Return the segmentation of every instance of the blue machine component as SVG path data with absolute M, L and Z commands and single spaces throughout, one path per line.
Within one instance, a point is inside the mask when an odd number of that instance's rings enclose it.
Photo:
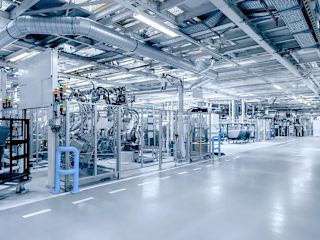
M 74 147 L 58 147 L 56 151 L 56 170 L 55 185 L 55 189 L 54 193 L 60 193 L 60 176 L 63 175 L 74 175 L 74 182 L 73 189 L 72 193 L 78 193 L 79 191 L 79 150 Z M 74 168 L 72 169 L 61 169 L 61 157 L 62 153 L 73 153 L 74 155 Z

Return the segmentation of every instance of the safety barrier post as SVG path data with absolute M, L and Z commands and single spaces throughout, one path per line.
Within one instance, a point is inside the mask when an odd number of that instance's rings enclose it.
M 55 185 L 55 189 L 54 193 L 60 193 L 60 176 L 62 175 L 66 176 L 67 175 L 74 175 L 74 180 L 73 189 L 72 193 L 78 193 L 79 191 L 79 150 L 74 147 L 58 147 L 56 151 L 56 168 Z M 61 157 L 62 153 L 73 153 L 74 155 L 74 168 L 72 169 L 61 169 Z

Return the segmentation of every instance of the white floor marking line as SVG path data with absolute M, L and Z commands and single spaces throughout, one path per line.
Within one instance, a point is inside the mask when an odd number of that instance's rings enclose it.
M 165 172 L 172 171 L 178 169 L 195 165 L 198 165 L 202 163 L 206 163 L 210 161 L 212 161 L 212 159 L 207 159 L 209 160 L 203 160 L 196 162 L 178 166 L 166 169 L 155 171 L 150 173 L 146 173 L 139 175 L 122 179 L 95 185 L 83 188 L 80 189 L 80 193 L 81 192 L 89 190 L 106 186 L 128 181 L 136 179 L 150 176 Z M 64 193 L 67 194 L 71 194 L 69 193 Z M 21 204 L 24 205 L 26 204 Z
M 167 176 L 159 178 L 161 180 L 168 179 L 172 177 L 170 176 Z
M 204 166 L 208 168 L 214 166 L 211 164 Z
M 138 186 L 142 186 L 153 183 L 149 181 L 147 182 L 145 182 L 137 184 Z
M 303 150 L 316 151 L 320 151 L 320 149 L 316 148 L 303 148 L 305 149 L 301 149 Z
M 196 171 L 201 170 L 201 168 L 200 168 L 195 168 L 191 170 Z
M 226 162 L 229 162 L 230 160 L 231 159 L 227 159 Z
M 27 218 L 35 216 L 46 213 L 51 211 L 51 209 L 47 209 L 43 210 L 32 213 L 22 216 L 22 218 Z
M 92 200 L 95 198 L 93 197 L 90 197 L 83 199 L 72 202 L 72 204 L 77 204 Z
M 107 186 L 129 181 L 140 178 L 144 178 L 144 177 L 156 175 L 160 173 L 171 171 L 178 169 L 195 165 L 199 165 L 199 164 L 211 161 L 211 159 L 207 160 L 202 160 L 197 162 L 191 163 L 186 164 L 166 169 L 156 171 L 148 173 L 144 173 L 140 175 L 135 176 L 112 181 L 82 188 L 79 191 L 81 192 L 89 190 Z M 24 206 L 30 204 L 47 200 L 60 197 L 71 194 L 71 192 L 65 192 L 63 193 L 51 195 L 47 197 L 44 197 L 33 200 L 28 201 L 9 206 L 4 207 L 0 207 L 0 211 L 1 211 L 18 207 Z
M 241 156 L 237 156 L 232 159 L 239 159 L 240 157 Z
M 126 188 L 123 188 L 115 190 L 109 192 L 109 194 L 112 194 L 124 191 L 126 190 Z
M 89 190 L 116 184 L 129 181 L 136 179 L 154 175 L 165 172 L 172 171 L 178 169 L 195 165 L 198 165 L 202 163 L 206 163 L 212 161 L 212 159 L 207 159 L 209 160 L 202 160 L 197 162 L 191 163 L 186 164 L 166 169 L 158 171 L 156 171 L 135 176 L 109 182 L 98 184 L 92 186 L 81 188 L 80 191 L 81 192 Z M 51 199 L 60 197 L 71 194 L 71 192 L 64 192 L 66 193 L 62 193 L 48 196 L 49 197 L 43 197 L 33 200 L 31 200 L 24 202 L 16 204 L 10 206 L 0 207 L 0 212 L 5 210 L 19 207 L 39 202 Z M 290 144 L 295 142 L 298 140 L 292 140 L 292 141 L 285 143 L 281 143 L 273 145 L 272 147 L 281 147 L 286 144 Z M 247 151 L 254 151 L 259 149 L 254 149 Z M 235 154 L 232 154 L 228 156 L 230 157 Z M 222 156 L 221 159 L 224 159 L 224 156 Z
M 185 171 L 177 173 L 179 175 L 188 174 L 186 173 L 188 172 Z

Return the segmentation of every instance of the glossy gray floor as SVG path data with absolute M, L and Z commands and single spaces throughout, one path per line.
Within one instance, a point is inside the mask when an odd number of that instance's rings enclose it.
M 146 177 L 104 186 L 84 191 L 79 194 L 67 195 L 5 210 L 0 212 L 0 239 L 30 239 L 34 240 L 69 239 L 80 240 L 84 239 L 149 240 L 178 239 L 176 240 L 203 239 L 233 240 L 237 239 L 254 240 L 287 239 L 320 240 L 320 138 L 301 138 L 271 147 L 257 149 L 210 164 L 204 163 L 168 171 Z

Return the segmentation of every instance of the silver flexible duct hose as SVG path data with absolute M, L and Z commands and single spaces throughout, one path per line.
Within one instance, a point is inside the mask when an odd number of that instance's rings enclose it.
M 215 71 L 210 70 L 203 73 L 201 72 L 209 66 L 204 66 L 204 69 L 197 69 L 193 62 L 184 60 L 144 43 L 140 42 L 122 34 L 103 25 L 86 18 L 78 17 L 41 17 L 21 16 L 9 23 L 5 28 L 0 31 L 0 49 L 1 49 L 30 34 L 61 35 L 81 35 L 112 46 L 115 46 L 129 52 L 168 64 L 177 68 L 183 69 L 191 72 L 200 74 L 214 80 L 216 79 L 218 75 Z

